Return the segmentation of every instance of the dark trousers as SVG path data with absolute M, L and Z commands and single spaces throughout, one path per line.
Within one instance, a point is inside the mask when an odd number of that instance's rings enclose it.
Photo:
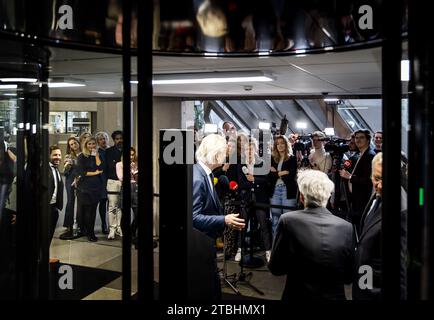
M 80 209 L 83 221 L 83 225 L 87 236 L 94 236 L 94 230 L 96 214 L 97 207 L 98 203 L 94 203 L 96 204 L 81 204 Z
M 50 217 L 49 234 L 49 246 L 51 245 L 52 239 L 54 234 L 58 219 L 59 215 L 59 211 L 56 207 L 55 204 L 50 204 L 50 209 L 51 213 Z
M 68 228 L 72 228 L 74 224 L 74 219 L 75 199 L 76 199 L 75 188 L 70 185 L 72 184 L 74 179 L 70 176 L 67 176 L 65 180 L 65 187 L 67 195 L 67 204 L 65 210 L 65 214 L 63 226 Z
M 271 228 L 269 220 L 269 214 L 264 209 L 260 208 L 252 208 L 245 210 L 241 210 L 240 215 L 241 218 L 245 219 L 246 223 L 250 221 L 250 232 L 255 231 L 257 222 L 259 224 L 261 235 L 263 245 L 265 250 L 271 250 L 272 246 L 272 241 Z M 240 235 L 239 240 L 239 248 L 242 244 L 242 238 Z M 252 219 L 256 219 L 255 223 L 252 223 Z
M 108 228 L 107 227 L 106 219 L 107 211 L 107 203 L 108 199 L 106 198 L 104 198 L 100 200 L 99 205 L 99 213 L 101 221 L 101 227 L 104 229 Z

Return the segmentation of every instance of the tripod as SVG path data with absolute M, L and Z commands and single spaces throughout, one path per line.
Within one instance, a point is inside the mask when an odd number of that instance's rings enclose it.
M 253 244 L 252 235 L 253 227 L 252 218 L 250 213 L 246 206 L 246 202 L 243 198 L 241 201 L 240 211 L 244 213 L 243 216 L 247 217 L 246 226 L 250 221 L 250 232 L 249 255 L 244 255 L 245 247 L 246 230 L 241 231 L 241 253 L 240 270 L 234 283 L 235 287 L 239 283 L 245 285 L 255 291 L 260 295 L 264 295 L 264 293 L 256 287 L 249 282 L 253 276 L 252 272 L 244 273 L 244 267 L 257 268 L 262 267 L 263 263 L 262 259 L 257 258 L 253 256 Z M 255 200 L 254 190 L 252 187 L 251 195 L 251 199 L 249 209 L 254 208 Z

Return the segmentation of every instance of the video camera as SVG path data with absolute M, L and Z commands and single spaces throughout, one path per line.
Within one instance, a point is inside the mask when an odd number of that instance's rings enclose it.
M 311 134 L 307 135 L 302 135 L 298 136 L 296 141 L 293 146 L 293 151 L 300 151 L 303 153 L 306 151 L 310 151 L 312 147 Z
M 324 145 L 325 151 L 330 153 L 332 156 L 335 155 L 342 155 L 347 152 L 349 151 L 349 147 L 348 142 L 351 140 L 342 139 L 344 138 L 334 137 L 328 137 L 326 138 L 320 139 L 320 141 L 326 141 L 326 144 Z

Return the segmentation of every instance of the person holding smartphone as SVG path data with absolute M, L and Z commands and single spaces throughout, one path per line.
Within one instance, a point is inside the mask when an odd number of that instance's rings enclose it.
M 98 240 L 94 232 L 95 221 L 96 215 L 96 211 L 98 204 L 102 198 L 104 186 L 102 172 L 103 164 L 96 147 L 97 143 L 95 138 L 89 137 L 84 140 L 82 144 L 82 152 L 78 158 L 78 163 L 79 181 L 77 187 L 77 195 L 78 203 L 84 224 L 85 232 L 89 241 L 94 242 Z

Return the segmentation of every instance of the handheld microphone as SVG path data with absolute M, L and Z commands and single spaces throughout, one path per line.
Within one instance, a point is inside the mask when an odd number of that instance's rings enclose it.
M 245 166 L 242 167 L 242 172 L 246 175 L 250 174 L 249 173 L 248 168 Z
M 350 160 L 345 160 L 344 163 L 344 167 L 347 171 L 350 167 L 351 169 L 352 161 Z
M 214 182 L 213 180 L 214 186 L 216 186 L 219 181 L 220 180 L 216 177 L 214 177 Z

